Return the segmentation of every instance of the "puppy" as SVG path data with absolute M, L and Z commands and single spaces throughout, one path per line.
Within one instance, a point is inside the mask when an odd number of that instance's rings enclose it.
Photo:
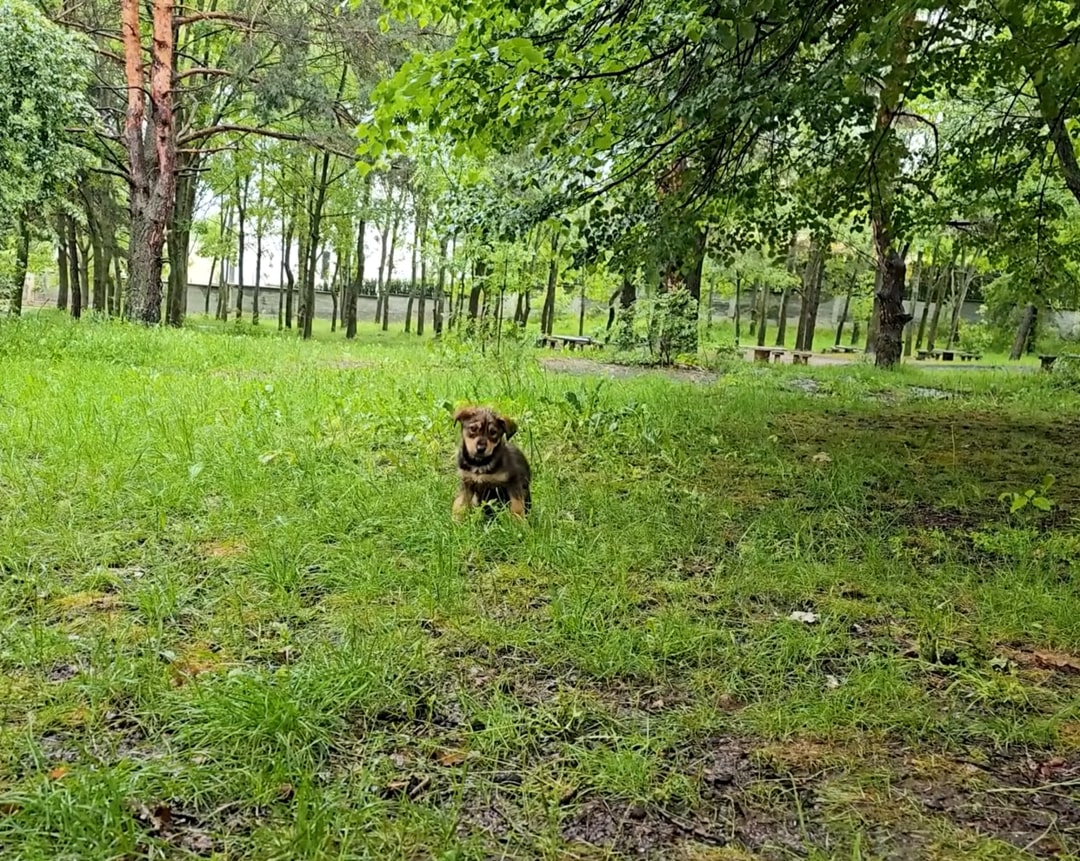
M 492 515 L 491 503 L 507 505 L 514 516 L 524 518 L 531 506 L 531 469 L 523 453 L 508 441 L 518 430 L 515 422 L 486 407 L 466 406 L 455 412 L 454 421 L 462 427 L 457 463 L 461 483 L 453 504 L 454 519 L 461 520 L 471 508 L 483 505 L 486 517 Z

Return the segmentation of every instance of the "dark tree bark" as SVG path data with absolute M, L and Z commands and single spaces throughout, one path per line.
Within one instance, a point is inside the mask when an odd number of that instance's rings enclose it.
M 69 270 L 67 240 L 67 216 L 61 214 L 57 217 L 56 224 L 57 246 L 57 262 L 59 278 L 59 283 L 57 303 L 57 308 L 61 310 L 67 310 L 69 298 Z
M 843 331 L 849 313 L 851 300 L 857 282 L 858 274 L 857 270 L 851 273 L 845 297 L 845 299 L 837 329 L 834 344 L 838 347 L 841 343 Z
M 757 346 L 764 346 L 767 335 L 767 326 L 768 300 L 770 292 L 767 285 L 763 283 L 759 286 L 757 294 L 759 305 L 756 310 L 757 332 Z
M 71 294 L 71 316 L 76 319 L 81 318 L 83 293 L 79 262 L 79 248 L 76 223 L 73 218 L 67 217 L 67 257 L 69 268 L 69 282 Z
M 187 311 L 188 263 L 191 225 L 193 220 L 197 189 L 197 179 L 194 173 L 182 171 L 176 181 L 176 195 L 175 206 L 172 216 L 172 225 L 167 239 L 169 258 L 169 275 L 166 299 L 166 318 L 169 325 L 176 327 L 181 326 Z M 198 162 L 193 156 L 179 158 L 181 168 L 193 169 Z
M 1019 360 L 1028 348 L 1035 331 L 1038 315 L 1038 307 L 1032 303 L 1028 303 L 1025 308 L 1012 345 L 1009 358 L 1014 361 Z
M 827 240 L 816 237 L 812 244 L 810 258 L 804 275 L 803 306 L 801 310 L 799 331 L 796 346 L 796 350 L 812 351 L 815 333 L 825 266 L 825 250 L 828 246 Z
M 354 275 L 349 279 L 343 311 L 346 339 L 355 339 L 357 332 L 358 302 L 359 293 L 363 278 L 365 262 L 365 250 L 364 246 L 366 231 L 366 222 L 362 215 L 357 228 L 356 244 L 354 253 L 355 261 Z
M 541 333 L 547 335 L 552 333 L 553 326 L 558 278 L 558 259 L 559 237 L 558 233 L 553 233 L 551 241 L 551 254 L 549 262 L 547 284 L 541 319 Z
M 433 317 L 432 324 L 434 336 L 438 338 L 442 334 L 444 322 L 443 317 L 445 276 L 447 262 L 446 258 L 448 241 L 444 238 L 440 240 L 439 263 L 433 306 Z

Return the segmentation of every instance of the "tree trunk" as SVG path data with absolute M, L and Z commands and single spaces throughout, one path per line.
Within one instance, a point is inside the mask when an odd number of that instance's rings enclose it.
M 558 233 L 553 233 L 551 243 L 551 255 L 549 263 L 547 285 L 541 319 L 541 333 L 545 335 L 551 335 L 553 328 L 558 272 L 558 257 L 559 237 Z
M 122 29 L 128 102 L 123 135 L 128 156 L 130 225 L 128 280 L 128 315 L 143 323 L 156 325 L 161 320 L 163 251 L 173 208 L 176 173 L 176 142 L 172 103 L 175 30 L 173 0 L 152 0 L 152 36 L 149 98 L 153 108 L 150 124 L 145 123 L 144 76 L 138 0 L 121 0 Z M 150 158 L 148 137 L 152 137 L 154 158 Z
M 762 282 L 757 293 L 759 304 L 756 310 L 757 328 L 757 346 L 764 346 L 767 334 L 767 324 L 768 300 L 770 293 L 768 286 Z
M 362 284 L 365 262 L 365 250 L 364 246 L 366 231 L 366 223 L 362 215 L 357 230 L 355 252 L 355 272 L 349 281 L 343 310 L 345 334 L 347 339 L 355 339 L 357 332 L 358 302 L 359 292 Z
M 246 245 L 246 230 L 247 196 L 249 185 L 249 177 L 245 176 L 242 184 L 239 175 L 235 182 L 237 201 L 237 255 L 238 253 L 235 317 L 237 324 L 241 321 L 243 313 L 243 299 L 245 286 L 244 269 L 244 261 Z
M 837 347 L 841 344 L 843 329 L 848 317 L 851 299 L 857 282 L 858 274 L 858 270 L 854 270 L 850 277 L 847 291 L 845 295 L 845 299 L 837 329 L 834 343 Z
M 23 303 L 23 295 L 28 267 L 29 257 L 30 235 L 29 225 L 27 216 L 25 212 L 19 216 L 17 228 L 17 240 L 15 266 L 9 299 L 9 314 L 20 317 Z
M 913 323 L 908 323 L 904 331 L 904 355 L 909 356 L 912 352 L 912 343 L 915 333 L 915 310 L 919 305 L 919 291 L 922 284 L 922 248 L 919 248 L 919 252 L 915 259 L 915 270 L 912 274 L 912 309 L 910 313 Z
M 302 322 L 303 326 L 302 337 L 309 340 L 312 336 L 315 311 L 315 278 L 320 246 L 323 211 L 327 194 L 329 169 L 331 156 L 328 151 L 321 154 L 322 162 L 315 194 L 314 204 L 309 214 L 308 225 L 309 229 L 308 242 L 309 264 L 302 280 L 302 287 L 304 294 L 305 314 Z
M 69 298 L 69 269 L 67 243 L 67 228 L 66 224 L 68 216 L 62 214 L 57 217 L 56 223 L 57 243 L 57 263 L 59 278 L 57 305 L 58 310 L 67 310 Z
M 698 228 L 694 235 L 689 266 L 685 279 L 685 287 L 694 301 L 695 312 L 700 303 L 702 278 L 707 240 L 707 228 Z
M 1028 303 L 1025 307 L 1009 356 L 1010 360 L 1016 361 L 1020 359 L 1025 351 L 1034 333 L 1039 309 L 1032 303 Z
M 282 266 L 286 277 L 286 282 L 282 287 L 284 294 L 284 327 L 292 330 L 293 320 L 293 293 L 295 286 L 295 277 L 291 265 L 291 254 L 296 221 L 296 216 L 293 212 L 289 217 L 285 227 L 285 234 L 283 248 Z
M 934 309 L 930 321 L 926 344 L 927 350 L 932 351 L 935 347 L 935 343 L 942 309 L 945 303 L 945 298 L 949 283 L 954 276 L 954 267 L 951 262 L 948 268 L 940 277 L 935 297 Z
M 468 301 L 468 317 L 471 324 L 481 314 L 480 303 L 481 293 L 485 291 L 485 286 L 487 274 L 487 262 L 481 259 L 474 262 L 473 271 L 473 278 Z
M 71 296 L 71 316 L 76 319 L 81 318 L 83 291 L 80 281 L 79 250 L 75 220 L 69 216 L 67 220 L 67 256 L 69 267 L 69 273 Z
M 963 254 L 960 272 L 960 282 L 953 306 L 947 343 L 947 349 L 952 348 L 959 335 L 959 327 L 963 306 L 975 273 L 965 265 Z
M 190 244 L 190 234 L 197 194 L 197 175 L 184 171 L 176 180 L 175 208 L 172 217 L 172 227 L 167 238 L 169 254 L 169 276 L 166 300 L 166 316 L 168 324 L 175 327 L 181 326 L 187 313 L 188 259 Z M 194 170 L 198 163 L 196 156 L 186 155 L 183 160 L 189 171 Z
M 775 346 L 780 347 L 786 347 L 786 330 L 788 309 L 790 294 L 790 289 L 786 284 L 782 292 L 777 313 L 777 336 L 775 342 Z
M 736 291 L 734 309 L 735 346 L 738 348 L 741 334 L 740 330 L 741 326 L 741 274 L 736 270 L 735 277 L 735 287 Z
M 799 336 L 796 342 L 796 350 L 812 351 L 815 333 L 825 266 L 825 250 L 828 246 L 827 239 L 815 238 L 812 242 L 810 258 L 804 276 L 804 299 L 800 322 Z
M 444 237 L 440 240 L 439 257 L 439 264 L 433 306 L 433 317 L 432 324 L 434 336 L 438 338 L 442 334 L 444 322 L 444 294 L 448 240 Z
M 934 279 L 926 279 L 926 293 L 920 314 L 919 324 L 914 346 L 916 352 L 920 351 L 923 345 L 931 302 L 936 294 L 937 290 L 943 279 L 942 271 L 939 261 L 940 237 L 936 240 L 930 259 L 930 266 L 936 268 Z
M 895 119 L 908 83 L 909 43 L 916 24 L 914 13 L 908 12 L 903 17 L 891 49 L 892 61 L 880 91 L 873 146 L 868 174 L 870 191 L 870 214 L 878 267 L 881 277 L 875 299 L 877 307 L 874 319 L 875 339 L 874 345 L 875 363 L 878 367 L 892 367 L 901 361 L 903 328 L 912 319 L 902 308 L 905 291 L 907 247 L 898 244 L 893 225 L 893 207 L 904 147 L 897 134 Z
M 579 326 L 578 337 L 584 337 L 584 326 L 586 303 L 586 279 L 583 272 L 581 278 L 580 304 L 579 313 Z
M 204 291 L 204 314 L 209 317 L 210 300 L 213 282 L 219 260 L 215 255 L 211 260 L 211 265 L 206 287 Z
M 262 273 L 263 235 L 263 229 L 258 218 L 256 224 L 256 266 L 252 297 L 252 325 L 259 326 L 260 318 L 260 290 Z
M 424 252 L 424 246 L 428 223 L 428 211 L 425 204 L 422 214 L 418 243 L 419 244 L 420 266 L 419 293 L 417 299 L 416 333 L 418 337 L 423 335 L 425 323 L 427 282 L 427 258 Z
M 374 322 L 378 324 L 381 320 L 386 286 L 385 273 L 390 227 L 389 221 L 380 232 L 380 259 L 377 273 L 376 294 L 376 304 Z

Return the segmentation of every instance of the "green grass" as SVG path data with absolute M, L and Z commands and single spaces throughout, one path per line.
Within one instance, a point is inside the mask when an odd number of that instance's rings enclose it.
M 507 343 L 500 355 L 363 329 L 357 342 L 196 330 L 158 331 L 42 315 L 0 325 L 0 857 L 21 859 L 216 858 L 274 859 L 689 858 L 1080 858 L 1080 745 L 1080 595 L 1077 591 L 1080 398 L 1049 375 L 906 368 L 884 376 L 865 366 L 802 369 L 731 364 L 712 382 L 691 385 L 657 371 L 614 378 L 553 372 L 536 351 Z M 536 476 L 530 522 L 452 523 L 454 404 L 489 401 L 515 416 Z M 1032 488 L 1053 472 L 1053 511 L 1008 513 L 998 494 Z M 796 610 L 816 613 L 813 625 L 787 618 Z

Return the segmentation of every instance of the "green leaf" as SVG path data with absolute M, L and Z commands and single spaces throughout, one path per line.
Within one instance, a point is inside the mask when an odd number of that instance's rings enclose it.
M 1041 511 L 1048 512 L 1052 509 L 1052 502 L 1048 499 L 1041 496 L 1037 496 L 1031 500 L 1033 506 Z
M 1025 507 L 1028 503 L 1027 497 L 1019 495 L 1016 495 L 1010 508 L 1010 513 L 1016 513 Z

